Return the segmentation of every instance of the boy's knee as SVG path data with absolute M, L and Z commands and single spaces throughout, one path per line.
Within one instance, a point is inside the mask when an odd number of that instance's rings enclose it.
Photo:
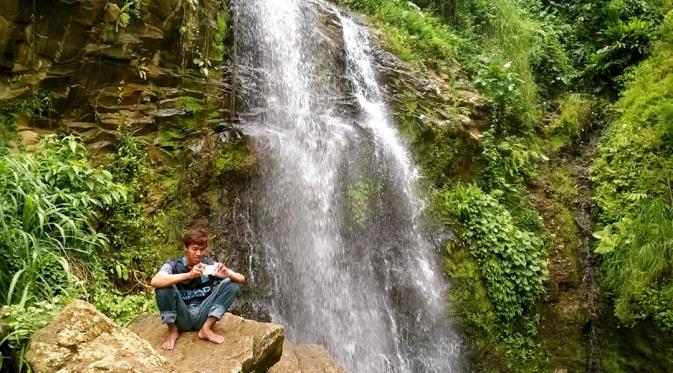
M 155 296 L 158 298 L 173 296 L 175 289 L 171 286 L 167 287 L 161 288 L 156 288 L 154 289 L 155 293 Z
M 238 294 L 239 290 L 240 290 L 240 286 L 239 284 L 232 281 L 231 280 L 228 284 L 230 291 L 234 292 L 234 293 Z

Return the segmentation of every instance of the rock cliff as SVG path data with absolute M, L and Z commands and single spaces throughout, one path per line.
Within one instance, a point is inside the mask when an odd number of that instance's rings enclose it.
M 40 134 L 57 130 L 69 130 L 83 136 L 94 152 L 111 147 L 120 128 L 126 126 L 134 135 L 145 136 L 149 143 L 168 150 L 177 148 L 180 137 L 198 129 L 198 122 L 222 122 L 228 116 L 226 103 L 231 92 L 226 75 L 224 44 L 227 32 L 227 10 L 222 2 L 213 0 L 201 1 L 198 8 L 180 0 L 149 0 L 129 7 L 102 0 L 54 1 L 37 1 L 1 0 L 0 5 L 0 95 L 0 100 L 8 100 L 43 93 L 49 97 L 49 108 L 39 115 L 20 120 L 18 129 L 23 141 L 29 144 L 37 139 Z M 206 108 L 213 103 L 218 103 L 208 118 Z

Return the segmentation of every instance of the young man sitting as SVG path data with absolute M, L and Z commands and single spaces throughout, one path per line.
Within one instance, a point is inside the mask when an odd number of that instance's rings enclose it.
M 217 321 L 221 319 L 234 300 L 239 291 L 239 285 L 245 282 L 244 276 L 231 270 L 222 264 L 205 257 L 208 247 L 208 235 L 203 229 L 190 229 L 183 236 L 183 249 L 186 255 L 181 258 L 167 261 L 152 279 L 150 284 L 155 288 L 157 302 L 162 323 L 168 324 L 168 333 L 161 347 L 166 350 L 172 350 L 182 331 L 199 331 L 197 337 L 219 344 L 224 342 L 224 337 L 213 332 L 212 327 Z

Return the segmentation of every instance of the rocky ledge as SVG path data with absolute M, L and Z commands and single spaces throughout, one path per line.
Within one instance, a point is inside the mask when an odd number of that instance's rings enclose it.
M 279 325 L 253 321 L 229 314 L 215 326 L 215 330 L 226 337 L 225 343 L 216 345 L 200 340 L 194 332 L 183 334 L 172 351 L 163 351 L 160 347 L 165 329 L 156 316 L 144 315 L 139 317 L 127 328 L 121 328 L 85 301 L 75 301 L 69 305 L 46 327 L 37 332 L 32 339 L 26 357 L 34 372 L 57 372 L 61 373 L 105 371 L 112 372 L 228 372 L 319 373 L 346 373 L 324 348 L 317 345 L 302 345 L 294 346 L 284 338 L 284 328 Z

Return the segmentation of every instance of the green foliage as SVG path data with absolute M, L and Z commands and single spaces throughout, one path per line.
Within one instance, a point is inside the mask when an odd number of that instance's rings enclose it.
M 524 3 L 512 0 L 499 0 L 493 1 L 472 0 L 456 4 L 458 11 L 453 22 L 471 42 L 480 47 L 464 52 L 475 57 L 465 59 L 467 63 L 462 67 L 475 75 L 476 86 L 494 105 L 494 122 L 503 129 L 512 129 L 521 133 L 531 130 L 539 119 L 538 94 L 546 96 L 555 96 L 564 90 L 576 74 L 561 39 L 565 29 L 558 19 L 541 11 L 540 2 L 532 1 Z
M 109 172 L 92 167 L 88 162 L 86 149 L 77 137 L 51 135 L 42 140 L 37 154 L 12 153 L 0 159 L 0 300 L 9 306 L 2 311 L 9 317 L 12 330 L 7 340 L 9 347 L 16 351 L 21 365 L 26 343 L 31 333 L 45 324 L 57 309 L 50 302 L 57 303 L 53 297 L 74 295 L 79 292 L 78 287 L 85 288 L 92 285 L 85 282 L 98 267 L 100 256 L 107 244 L 107 238 L 97 230 L 96 221 L 103 212 L 126 199 L 126 188 L 114 182 Z
M 671 278 L 672 265 L 670 259 L 673 255 L 673 199 L 664 200 L 656 199 L 643 203 L 639 212 L 607 226 L 601 231 L 595 233 L 595 236 L 600 242 L 595 252 L 605 255 L 603 283 L 616 294 L 615 305 L 615 314 L 619 320 L 630 326 L 638 321 L 651 318 L 662 328 L 669 331 L 673 329 L 673 282 Z
M 575 93 L 568 93 L 561 97 L 558 102 L 559 108 L 559 114 L 550 123 L 545 129 L 545 134 L 548 151 L 552 154 L 568 148 L 584 133 L 592 127 L 592 122 L 595 118 L 595 102 L 589 96 Z
M 654 55 L 637 68 L 630 83 L 615 108 L 620 115 L 610 126 L 599 148 L 599 157 L 593 167 L 594 180 L 597 184 L 596 200 L 601 208 L 603 222 L 614 222 L 628 213 L 636 211 L 639 200 L 668 195 L 673 148 L 670 141 L 673 131 L 671 124 L 673 116 L 673 74 L 670 67 L 673 62 L 672 41 L 662 41 Z M 665 26 L 671 27 L 673 16 L 669 15 Z
M 651 50 L 651 41 L 657 37 L 656 30 L 666 12 L 671 9 L 671 1 L 631 0 L 582 0 L 575 2 L 550 1 L 551 9 L 570 25 L 572 31 L 566 35 L 564 42 L 572 53 L 572 58 L 576 66 L 582 70 L 580 74 L 582 85 L 598 93 L 614 97 L 622 86 L 620 78 L 624 72 L 647 57 Z
M 599 91 L 603 89 L 615 89 L 619 87 L 618 78 L 627 68 L 639 62 L 650 52 L 650 40 L 654 38 L 656 28 L 652 22 L 636 18 L 626 22 L 620 21 L 610 25 L 602 32 L 608 44 L 596 51 L 592 54 L 587 68 L 584 73 L 587 81 L 596 81 L 607 80 L 603 85 L 598 87 Z
M 478 147 L 476 143 L 467 137 L 461 126 L 456 123 L 448 123 L 444 118 L 435 118 L 436 112 L 428 108 L 442 104 L 438 99 L 436 103 L 426 98 L 420 98 L 414 93 L 403 93 L 396 96 L 393 103 L 397 106 L 395 110 L 401 132 L 409 142 L 416 162 L 420 165 L 426 178 L 436 187 L 442 187 L 455 178 L 467 178 L 474 170 L 468 167 L 473 164 L 470 158 Z M 456 116 L 468 114 L 464 108 L 445 107 L 446 112 Z
M 661 30 L 669 33 L 656 45 L 653 55 L 636 68 L 621 98 L 614 107 L 618 115 L 611 124 L 599 147 L 599 155 L 592 168 L 592 178 L 596 185 L 595 199 L 599 209 L 599 218 L 603 228 L 594 235 L 599 241 L 596 251 L 604 256 L 604 283 L 615 297 L 615 314 L 619 320 L 630 325 L 639 320 L 653 319 L 662 329 L 673 330 L 673 324 L 669 310 L 673 303 L 673 265 L 671 261 L 673 242 L 673 172 L 673 104 L 673 38 L 669 36 L 673 30 L 673 11 L 667 15 Z
M 484 149 L 481 155 L 481 161 L 482 165 L 481 174 L 481 183 L 487 191 L 496 190 L 500 189 L 509 193 L 518 193 L 522 188 L 525 178 L 529 176 L 532 171 L 532 166 L 535 161 L 546 161 L 547 159 L 544 155 L 531 149 L 523 143 L 521 139 L 514 137 L 508 137 L 500 141 L 496 141 L 494 131 L 490 130 L 484 134 L 483 144 Z
M 384 32 L 386 45 L 390 51 L 406 61 L 420 67 L 425 67 L 437 70 L 452 75 L 452 68 L 456 65 L 455 61 L 459 56 L 458 50 L 463 40 L 437 17 L 431 12 L 425 12 L 420 10 L 407 1 L 393 0 L 341 0 L 340 3 L 344 5 L 368 14 L 379 28 Z
M 551 164 L 547 164 L 548 169 L 545 173 L 546 181 L 551 187 L 555 197 L 566 206 L 572 206 L 579 198 L 575 177 L 572 173 L 569 166 L 565 165 Z
M 487 44 L 487 49 L 498 55 L 505 64 L 509 63 L 519 80 L 521 95 L 526 102 L 534 103 L 537 92 L 537 88 L 532 75 L 530 56 L 531 51 L 536 47 L 534 35 L 540 29 L 540 25 L 527 15 L 524 9 L 515 2 L 511 0 L 481 1 L 477 0 L 472 3 L 483 10 L 485 19 L 484 38 Z
M 451 290 L 448 295 L 452 309 L 461 316 L 458 320 L 462 321 L 468 342 L 472 348 L 471 368 L 475 371 L 486 372 L 500 371 L 503 367 L 511 365 L 510 359 L 507 353 L 508 349 L 499 336 L 498 318 L 480 274 L 480 267 L 473 255 L 464 246 L 451 243 L 446 246 L 445 258 L 445 271 L 451 281 Z
M 0 100 L 0 156 L 8 151 L 2 148 L 8 148 L 11 142 L 18 140 L 17 129 L 17 120 L 20 116 L 29 118 L 36 114 L 44 113 L 50 111 L 52 106 L 51 96 L 44 92 L 39 90 L 31 90 L 29 97 L 22 97 L 9 100 Z
M 486 59 L 483 67 L 479 70 L 474 80 L 475 85 L 491 102 L 494 106 L 494 113 L 493 117 L 494 123 L 498 128 L 515 129 L 522 130 L 516 126 L 523 125 L 530 123 L 523 123 L 523 117 L 528 108 L 526 108 L 527 103 L 522 94 L 522 86 L 524 82 L 517 73 L 511 70 L 511 61 L 503 64 L 496 62 L 489 62 Z
M 479 265 L 479 273 L 495 312 L 498 327 L 496 332 L 508 347 L 508 352 L 522 360 L 533 357 L 534 344 L 533 339 L 536 329 L 535 319 L 531 317 L 535 304 L 545 291 L 544 284 L 550 275 L 545 260 L 544 241 L 534 233 L 518 228 L 511 214 L 499 201 L 499 192 L 485 193 L 475 185 L 459 185 L 453 189 L 443 192 L 445 207 L 445 213 L 461 224 L 462 238 Z
M 540 295 L 544 293 L 544 283 L 549 276 L 544 257 L 543 241 L 534 234 L 517 228 L 510 214 L 494 195 L 485 193 L 477 187 L 461 185 L 444 194 L 446 211 L 461 223 L 463 228 L 462 236 L 479 262 L 482 276 L 499 317 L 506 321 L 522 316 L 533 307 Z
M 144 294 L 132 294 L 122 295 L 113 290 L 102 288 L 95 295 L 95 305 L 98 310 L 114 320 L 120 325 L 125 326 L 132 321 L 134 317 L 141 314 L 154 312 L 158 311 L 154 297 L 149 297 Z
M 142 18 L 142 9 L 144 4 L 144 0 L 124 0 L 124 3 L 120 9 L 120 13 L 116 21 L 115 27 L 115 31 L 118 31 L 120 27 L 123 29 L 127 27 L 133 18 L 138 19 Z
M 211 42 L 211 55 L 208 57 L 214 61 L 222 61 L 224 57 L 225 51 L 225 47 L 224 43 L 227 35 L 228 30 L 229 18 L 229 14 L 226 9 L 218 12 L 217 15 L 217 29 Z
M 76 137 L 69 136 L 63 137 L 51 136 L 42 140 L 40 153 L 36 155 L 12 154 L 0 159 L 0 251 L 0 296 L 3 302 L 9 304 L 23 304 L 32 299 L 48 299 L 67 290 L 70 284 L 71 262 L 76 261 L 95 261 L 96 256 L 106 243 L 106 237 L 96 231 L 94 224 L 96 213 L 125 198 L 125 189 L 112 181 L 112 177 L 108 172 L 91 167 L 87 162 L 86 150 Z
M 349 188 L 346 194 L 350 202 L 350 206 L 351 216 L 355 222 L 355 223 L 364 228 L 369 218 L 369 213 L 371 202 L 381 193 L 381 186 L 374 180 L 369 179 L 369 180 L 358 181 Z
M 117 138 L 115 150 L 109 157 L 107 167 L 112 174 L 115 181 L 126 185 L 130 193 L 130 197 L 111 206 L 109 213 L 106 217 L 103 230 L 110 239 L 110 244 L 107 248 L 106 259 L 102 264 L 108 278 L 115 279 L 117 284 L 124 287 L 129 286 L 135 286 L 139 280 L 143 280 L 148 274 L 147 270 L 153 271 L 155 266 L 159 261 L 155 252 L 147 249 L 141 243 L 151 229 L 150 222 L 143 213 L 141 204 L 142 196 L 146 188 L 150 170 L 146 156 L 146 144 L 141 140 L 123 131 Z
M 0 346 L 4 345 L 8 346 L 11 350 L 18 352 L 18 362 L 14 362 L 15 367 L 19 372 L 28 367 L 24 359 L 25 352 L 30 338 L 33 333 L 41 328 L 45 327 L 62 308 L 64 304 L 61 298 L 56 297 L 52 299 L 39 301 L 34 303 L 29 306 L 21 305 L 5 305 L 0 308 L 0 319 L 4 320 L 9 328 L 10 332 L 0 341 Z M 9 364 L 3 360 L 9 357 L 2 356 L 2 360 L 0 360 L 0 369 Z

